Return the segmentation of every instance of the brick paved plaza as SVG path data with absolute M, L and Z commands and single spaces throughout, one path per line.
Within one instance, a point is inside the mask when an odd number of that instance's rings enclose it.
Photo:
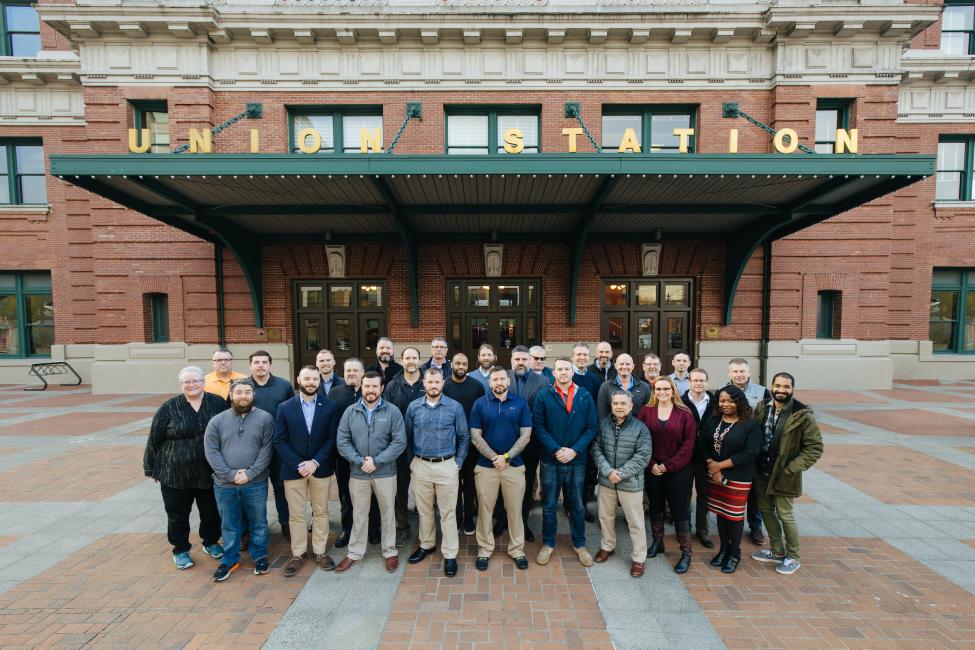
M 609 563 L 586 570 L 578 564 L 565 534 L 550 565 L 518 572 L 499 546 L 487 573 L 475 572 L 473 537 L 462 537 L 459 575 L 444 579 L 438 556 L 412 567 L 404 561 L 415 542 L 408 543 L 398 572 L 387 575 L 375 546 L 364 561 L 345 574 L 323 573 L 308 562 L 297 577 L 285 580 L 280 571 L 289 554 L 276 524 L 271 524 L 271 574 L 254 577 L 244 555 L 242 569 L 224 584 L 211 581 L 216 562 L 202 554 L 196 537 L 191 555 L 198 566 L 182 572 L 174 568 L 165 534 L 165 516 L 157 485 L 142 477 L 141 458 L 149 421 L 163 396 L 92 395 L 85 386 L 27 393 L 15 385 L 0 388 L 0 645 L 7 647 L 370 648 L 510 647 L 531 648 L 975 648 L 975 381 L 941 385 L 934 382 L 898 383 L 892 391 L 797 391 L 798 398 L 815 406 L 826 444 L 824 459 L 805 476 L 806 495 L 796 505 L 802 534 L 802 569 L 788 578 L 746 558 L 735 575 L 726 576 L 705 566 L 710 553 L 698 546 L 691 570 L 682 578 L 671 571 L 677 545 L 670 544 L 666 560 L 650 560 L 642 580 L 628 577 L 628 537 L 620 525 L 620 547 Z M 590 524 L 589 548 L 598 549 L 598 529 Z M 535 509 L 533 529 L 540 532 L 540 508 Z M 332 503 L 333 536 L 339 512 Z M 532 560 L 539 541 L 527 546 Z M 344 554 L 330 547 L 334 560 Z

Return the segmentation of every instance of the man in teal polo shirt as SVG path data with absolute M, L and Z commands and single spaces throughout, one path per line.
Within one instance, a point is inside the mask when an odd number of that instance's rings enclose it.
M 494 366 L 489 375 L 490 392 L 475 402 L 470 415 L 471 441 L 480 454 L 475 471 L 475 483 L 479 508 L 476 535 L 478 545 L 477 570 L 486 570 L 495 546 L 495 539 L 492 528 L 492 516 L 500 490 L 508 519 L 509 540 L 508 551 L 518 569 L 528 569 L 528 562 L 524 552 L 524 525 L 520 514 L 526 486 L 525 465 L 520 455 L 530 441 L 532 427 L 532 416 L 527 400 L 509 392 L 510 379 L 504 367 Z

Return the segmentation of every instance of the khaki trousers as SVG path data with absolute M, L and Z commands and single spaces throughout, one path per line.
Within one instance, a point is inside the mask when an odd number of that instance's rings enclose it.
M 395 508 L 395 500 L 397 488 L 397 476 L 393 475 L 385 478 L 369 479 L 350 477 L 349 488 L 353 511 L 353 522 L 348 549 L 348 557 L 354 560 L 360 560 L 365 554 L 368 537 L 368 526 L 372 493 L 376 495 L 381 517 L 381 544 L 383 556 L 387 558 L 397 556 L 398 552 L 395 545 L 396 531 Z
M 414 457 L 410 464 L 415 504 L 419 515 L 419 547 L 430 550 L 436 547 L 436 526 L 434 505 L 439 506 L 442 537 L 441 551 L 444 559 L 455 559 L 459 549 L 459 543 L 456 516 L 456 509 L 459 487 L 459 468 L 455 459 L 435 463 L 424 461 Z
M 312 552 L 317 555 L 325 553 L 329 531 L 328 501 L 330 490 L 331 477 L 320 478 L 312 477 L 283 481 L 289 512 L 289 525 L 291 536 L 291 551 L 293 556 L 303 556 L 307 551 L 307 543 L 308 539 L 306 513 L 306 504 L 310 499 L 312 507 Z
M 631 557 L 633 562 L 643 563 L 646 561 L 647 545 L 643 507 L 643 491 L 635 492 L 628 492 L 599 485 L 597 489 L 597 506 L 602 538 L 601 543 L 601 549 L 608 551 L 616 550 L 616 534 L 615 525 L 617 503 L 621 506 L 625 518 L 628 524 L 633 548 Z
M 526 470 L 524 466 L 516 467 L 510 466 L 503 470 L 479 466 L 474 469 L 475 484 L 479 506 L 476 533 L 479 557 L 491 557 L 495 547 L 495 538 L 493 532 L 492 517 L 500 490 L 507 515 L 509 537 L 508 554 L 513 558 L 524 557 L 524 526 L 521 509 L 526 489 Z

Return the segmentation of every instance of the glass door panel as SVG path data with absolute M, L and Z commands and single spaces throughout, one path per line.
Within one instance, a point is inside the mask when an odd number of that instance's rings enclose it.
M 298 339 L 301 365 L 305 365 L 314 364 L 315 357 L 322 346 L 321 318 L 314 318 L 302 317 L 299 321 L 299 332 Z
M 330 330 L 329 334 L 330 348 L 338 360 L 340 358 L 345 359 L 355 355 L 353 353 L 352 329 L 351 322 L 348 317 L 332 317 L 330 320 Z
M 655 343 L 657 339 L 656 324 L 656 320 L 654 316 L 650 314 L 634 314 L 635 347 L 637 355 L 641 357 L 647 354 L 655 351 Z
M 363 357 L 364 365 L 369 365 L 376 354 L 376 345 L 384 329 L 383 324 L 383 320 L 380 316 L 372 315 L 359 315 L 360 324 L 359 337 L 359 354 Z
M 483 344 L 489 342 L 488 329 L 488 318 L 484 317 L 474 317 L 469 320 L 470 323 L 471 349 L 476 350 Z
M 518 322 L 519 319 L 510 317 L 503 317 L 498 319 L 498 325 L 497 329 L 498 335 L 498 340 L 497 344 L 499 348 L 507 351 L 510 356 L 510 350 L 516 346 L 521 344 Z
M 627 315 L 623 314 L 606 314 L 604 317 L 603 330 L 605 334 L 604 339 L 612 345 L 614 358 L 620 354 L 628 351 L 629 347 L 628 336 Z
M 672 372 L 672 357 L 680 352 L 687 352 L 688 336 L 688 319 L 685 314 L 665 313 L 664 318 L 665 338 L 663 342 L 663 347 L 660 353 L 662 364 L 662 373 Z

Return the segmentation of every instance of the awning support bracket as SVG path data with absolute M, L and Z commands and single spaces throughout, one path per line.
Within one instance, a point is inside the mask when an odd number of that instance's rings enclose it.
M 601 151 L 595 139 L 582 118 L 581 114 L 580 103 L 576 102 L 566 102 L 564 105 L 564 116 L 567 118 L 574 118 L 578 122 L 587 138 L 590 142 L 596 152 Z
M 405 131 L 411 119 L 422 119 L 422 104 L 419 102 L 408 102 L 406 105 L 406 112 L 404 120 L 397 132 L 394 136 L 389 146 L 386 151 L 387 154 L 392 154 L 401 137 Z
M 618 177 L 611 175 L 603 180 L 592 201 L 587 211 L 580 219 L 577 224 L 570 244 L 569 295 L 567 320 L 570 327 L 576 324 L 577 299 L 579 279 L 581 272 L 582 261 L 590 232 L 610 193 L 618 182 Z
M 263 105 L 260 103 L 247 103 L 245 111 L 230 118 L 221 124 L 211 129 L 210 133 L 215 136 L 224 130 L 243 119 L 257 119 L 262 117 Z M 178 154 L 187 151 L 190 147 L 190 143 L 186 143 L 173 149 L 171 153 Z
M 406 256 L 411 308 L 411 327 L 415 328 L 419 327 L 419 282 L 417 238 L 414 230 L 408 221 L 393 193 L 384 179 L 377 176 L 372 179 L 374 185 L 386 204 L 395 229 L 406 252 Z
M 740 117 L 752 124 L 772 135 L 776 135 L 777 131 L 773 128 L 752 117 L 739 109 L 737 102 L 724 102 L 722 106 L 723 109 L 722 118 L 735 118 Z M 798 148 L 802 151 L 808 154 L 817 154 L 815 150 L 801 144 L 797 144 Z

